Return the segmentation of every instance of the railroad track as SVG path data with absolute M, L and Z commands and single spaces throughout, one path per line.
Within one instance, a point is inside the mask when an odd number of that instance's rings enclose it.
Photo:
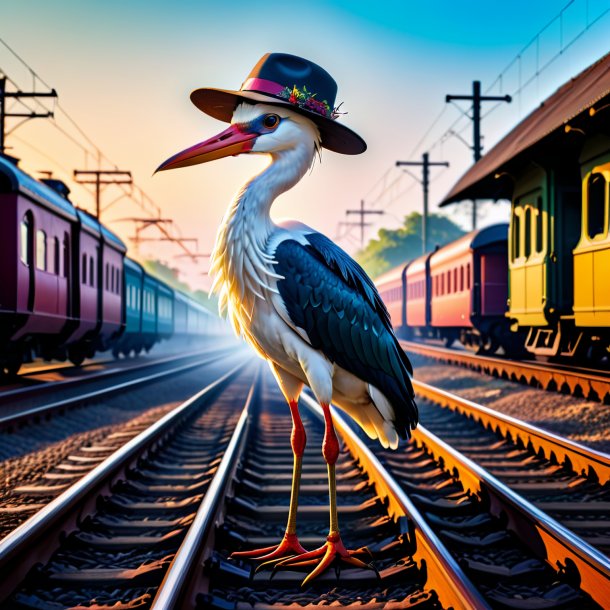
M 461 608 L 601 608 L 608 595 L 608 573 L 600 574 L 593 565 L 579 566 L 584 585 L 582 589 L 569 565 L 564 573 L 535 553 L 518 538 L 525 531 L 532 534 L 536 517 L 512 508 L 508 522 L 484 510 L 472 515 L 473 501 L 450 473 L 438 488 L 447 488 L 447 499 L 425 489 L 428 479 L 438 483 L 439 467 L 423 449 L 410 445 L 405 454 L 389 452 L 401 466 L 396 479 L 383 467 L 342 416 L 335 412 L 335 424 L 349 452 L 342 460 L 343 494 L 357 492 L 342 514 L 345 538 L 355 546 L 368 543 L 381 571 L 381 583 L 368 572 L 352 572 L 335 583 L 331 573 L 307 591 L 297 591 L 302 574 L 278 573 L 270 583 L 262 572 L 249 581 L 249 566 L 227 560 L 230 553 L 243 547 L 270 544 L 282 535 L 286 509 L 279 511 L 272 494 L 287 500 L 291 458 L 290 449 L 277 449 L 290 433 L 290 423 L 281 399 L 264 398 L 263 425 L 252 447 L 246 448 L 228 501 L 216 500 L 200 512 L 153 604 L 153 610 L 168 610 L 175 607 L 261 609 L 355 603 L 364 608 L 446 607 Z M 302 532 L 310 537 L 305 546 L 318 546 L 325 533 L 325 523 L 317 524 L 300 516 Z M 411 493 L 414 480 L 422 485 L 424 518 L 399 485 Z M 319 457 L 316 465 L 308 455 L 310 483 L 324 481 L 324 465 Z M 388 513 L 352 514 L 354 505 L 365 506 L 379 500 Z M 308 494 L 306 511 L 317 512 L 312 493 L 322 491 L 314 485 L 301 488 L 301 495 Z M 308 421 L 308 446 L 316 455 L 322 432 L 320 421 L 313 439 Z M 320 408 L 306 395 L 301 402 L 319 414 Z M 484 535 L 462 550 L 469 535 L 476 539 L 474 528 Z M 516 517 L 523 529 L 513 531 Z M 451 569 L 455 565 L 465 568 L 461 574 Z M 230 488 L 231 472 L 227 473 L 225 485 Z M 443 515 L 435 518 L 431 504 Z M 448 514 L 457 505 L 457 514 Z M 426 565 L 427 577 L 421 574 Z
M 172 404 L 177 404 L 175 397 L 166 405 L 164 400 L 153 402 L 154 407 L 144 407 L 148 389 L 143 389 L 139 412 L 137 402 L 133 410 L 124 411 L 118 404 L 109 414 L 107 402 L 93 406 L 82 413 L 54 419 L 46 423 L 44 431 L 39 426 L 27 427 L 23 431 L 1 434 L 2 454 L 16 454 L 13 459 L 0 464 L 0 476 L 3 481 L 3 488 L 0 492 L 0 539 L 5 536 L 71 486 L 131 439 L 153 424 L 170 410 Z M 200 363 L 197 380 L 193 379 L 187 386 L 197 387 L 216 378 L 220 371 L 233 367 L 240 359 L 240 354 L 226 354 L 221 358 L 212 355 Z M 35 448 L 40 444 L 37 440 L 31 441 L 30 436 L 46 438 L 48 446 L 38 450 L 26 450 L 33 444 Z M 163 396 L 175 394 L 182 397 L 189 396 L 179 383 L 173 392 L 163 392 Z M 154 393 L 153 400 L 160 394 Z
M 521 383 L 551 391 L 558 391 L 605 403 L 610 403 L 610 372 L 564 365 L 529 361 L 517 361 L 495 356 L 487 356 L 410 341 L 400 341 L 401 346 L 409 353 L 414 353 L 440 361 L 465 367 L 500 378 Z
M 69 607 L 94 600 L 101 606 L 124 600 L 132 600 L 134 608 L 149 603 L 151 590 L 160 583 L 212 479 L 244 405 L 252 393 L 253 367 L 241 363 L 229 372 L 131 439 L 29 520 L 0 542 L 0 606 L 10 608 L 46 608 Z
M 405 489 L 429 523 L 492 606 L 526 608 L 605 607 L 610 596 L 610 562 L 607 557 L 608 507 L 610 457 L 581 446 L 427 385 L 414 382 L 418 394 L 422 424 L 413 432 L 413 440 L 404 453 L 380 451 L 380 459 Z M 445 410 L 420 399 L 450 405 Z M 553 456 L 553 464 L 544 457 Z
M 513 491 L 523 496 L 541 510 L 550 515 L 589 544 L 606 555 L 610 555 L 610 455 L 599 452 L 453 394 L 415 380 L 414 388 L 420 399 L 421 419 L 426 429 L 486 469 Z M 419 440 L 419 431 L 415 432 L 415 439 Z
M 10 596 L 2 607 L 39 609 L 94 604 L 99 608 L 252 608 L 259 610 L 280 607 L 357 603 L 366 609 L 413 607 L 422 608 L 600 608 L 609 597 L 608 578 L 585 550 L 576 551 L 539 517 L 492 495 L 488 478 L 478 496 L 473 491 L 476 479 L 453 450 L 444 448 L 442 464 L 434 457 L 442 443 L 422 429 L 428 448 L 418 439 L 403 452 L 381 452 L 385 468 L 339 413 L 335 413 L 336 428 L 346 448 L 338 463 L 339 502 L 344 541 L 352 548 L 368 544 L 381 578 L 370 571 L 344 569 L 338 582 L 331 572 L 301 591 L 302 572 L 279 572 L 270 583 L 268 570 L 252 576 L 249 564 L 229 559 L 230 552 L 279 540 L 284 532 L 293 456 L 288 442 L 291 425 L 288 409 L 272 381 L 255 391 L 243 374 L 225 388 L 220 381 L 166 417 L 111 456 L 70 489 L 0 545 L 0 569 L 5 577 L 0 587 L 0 600 Z M 323 432 L 320 408 L 306 395 L 303 400 L 308 439 L 299 515 L 299 534 L 306 547 L 323 541 L 327 527 L 326 468 L 319 451 Z M 191 423 L 176 423 L 189 413 Z M 44 567 L 31 571 L 34 563 L 43 561 Z M 188 411 L 202 408 L 201 416 Z M 561 557 L 560 569 L 552 562 Z
M 115 369 L 103 371 L 86 377 L 71 380 L 50 382 L 31 387 L 21 388 L 0 393 L 0 429 L 9 429 L 56 414 L 136 387 L 191 370 L 214 359 L 236 350 L 234 344 L 229 347 L 214 348 L 204 352 L 179 356 L 174 356 L 151 362 L 143 363 L 124 369 Z
M 488 608 L 486 602 L 471 585 L 458 565 L 423 521 L 409 500 L 369 450 L 344 425 L 337 430 L 354 443 L 340 457 L 337 467 L 339 515 L 343 541 L 353 549 L 367 544 L 379 573 L 379 579 L 372 570 L 343 569 L 339 577 L 332 571 L 322 575 L 305 589 L 300 588 L 305 573 L 297 571 L 280 571 L 270 581 L 271 571 L 265 570 L 253 575 L 251 563 L 228 558 L 233 551 L 276 543 L 283 536 L 289 499 L 293 457 L 290 445 L 291 421 L 287 407 L 274 381 L 264 382 L 261 399 L 253 402 L 251 420 L 241 420 L 212 485 L 152 605 L 153 610 L 169 610 L 174 608 L 239 609 L 260 610 L 357 604 L 363 609 L 400 608 Z M 308 437 L 300 495 L 297 529 L 301 542 L 308 548 L 323 543 L 328 532 L 328 492 L 325 463 L 321 455 L 321 444 L 324 430 L 322 417 L 314 406 L 310 411 L 302 409 Z

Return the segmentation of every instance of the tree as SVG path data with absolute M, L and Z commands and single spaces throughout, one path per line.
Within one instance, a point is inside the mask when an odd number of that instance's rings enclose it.
M 396 230 L 380 229 L 377 239 L 370 240 L 366 247 L 357 254 L 356 258 L 371 277 L 376 277 L 395 266 L 409 261 L 421 255 L 422 251 L 422 229 L 421 225 L 422 217 L 420 213 L 414 212 L 405 217 L 403 226 Z M 464 231 L 448 218 L 437 214 L 431 214 L 428 218 L 428 242 L 433 248 L 444 245 L 463 235 Z
M 172 288 L 180 291 L 186 294 L 214 313 L 218 315 L 218 301 L 216 295 L 209 295 L 205 292 L 201 290 L 193 291 L 188 284 L 178 279 L 178 270 L 169 266 L 161 261 L 149 259 L 142 263 L 146 271 L 158 279 L 164 282 Z

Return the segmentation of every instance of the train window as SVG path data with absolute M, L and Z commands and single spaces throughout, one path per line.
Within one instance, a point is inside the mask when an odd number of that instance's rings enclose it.
M 54 237 L 54 268 L 53 272 L 57 275 L 61 274 L 60 273 L 60 245 L 58 237 Z
M 470 263 L 467 263 L 466 270 L 466 289 L 470 291 L 471 285 L 471 274 Z
M 521 216 L 521 210 L 515 209 L 513 214 L 512 231 L 512 248 L 511 255 L 513 261 L 520 257 L 520 238 Z
M 462 264 L 460 267 L 460 292 L 464 290 L 464 267 Z
M 26 266 L 30 265 L 32 245 L 32 223 L 30 215 L 26 214 L 23 218 L 20 225 L 20 259 Z
M 69 247 L 69 237 L 67 233 L 64 233 L 63 244 L 63 277 L 69 277 L 69 266 L 70 262 Z
M 94 259 L 91 255 L 91 257 L 89 257 L 89 285 L 93 287 L 95 285 L 94 278 Z
M 543 204 L 542 197 L 538 196 L 536 199 L 536 228 L 535 226 L 536 234 L 536 241 L 535 248 L 536 252 L 541 253 L 543 252 Z
M 523 246 L 524 254 L 525 258 L 529 258 L 532 251 L 532 208 L 528 205 L 525 209 L 525 238 L 523 241 Z
M 110 290 L 109 285 L 109 263 L 106 263 L 105 268 L 105 290 L 108 291 Z
M 36 233 L 36 265 L 39 270 L 47 271 L 47 238 L 46 233 L 42 230 L 38 230 Z
M 598 236 L 603 235 L 607 232 L 606 201 L 606 182 L 603 175 L 598 173 L 594 173 L 589 177 L 587 190 L 588 198 L 587 214 L 588 236 L 592 239 Z
M 458 292 L 458 271 L 457 266 L 455 269 L 454 267 L 453 280 L 454 292 Z
M 86 253 L 83 253 L 82 258 L 82 283 L 85 284 L 87 283 L 87 257 Z

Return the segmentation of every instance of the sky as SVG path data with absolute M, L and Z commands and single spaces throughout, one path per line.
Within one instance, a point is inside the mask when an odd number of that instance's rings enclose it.
M 561 84 L 610 50 L 610 0 L 435 1 L 382 1 L 232 2 L 132 0 L 56 0 L 52 1 L 0 0 L 0 39 L 12 48 L 44 82 L 58 91 L 60 108 L 54 119 L 8 120 L 7 152 L 20 158 L 22 167 L 36 176 L 44 170 L 69 183 L 75 204 L 93 210 L 93 194 L 72 180 L 73 169 L 117 168 L 131 171 L 135 182 L 180 229 L 184 237 L 196 239 L 199 253 L 210 253 L 222 214 L 240 186 L 266 163 L 252 154 L 154 175 L 153 170 L 170 155 L 220 132 L 226 126 L 197 110 L 188 99 L 192 89 L 206 86 L 237 89 L 260 57 L 267 52 L 287 52 L 305 57 L 323 66 L 338 82 L 338 98 L 347 114 L 339 119 L 366 139 L 369 150 L 360 156 L 346 156 L 326 151 L 311 173 L 275 203 L 272 216 L 296 218 L 329 235 L 351 254 L 359 249 L 359 230 L 344 225 L 347 209 L 357 208 L 363 198 L 367 206 L 384 211 L 367 230 L 367 238 L 374 237 L 381 227 L 396 228 L 406 213 L 422 210 L 418 168 L 409 174 L 394 166 L 397 160 L 417 160 L 428 150 L 433 161 L 449 161 L 450 168 L 432 170 L 431 211 L 472 163 L 471 128 L 467 103 L 445 104 L 445 94 L 469 94 L 476 78 L 490 95 L 514 94 L 512 104 L 485 104 L 482 129 L 486 151 Z M 176 245 L 147 241 L 136 254 L 129 239 L 134 225 L 122 219 L 145 214 L 114 185 L 103 192 L 103 221 L 130 244 L 130 254 L 141 258 L 154 257 L 180 268 L 181 277 L 197 289 L 209 286 L 206 258 L 193 262 L 178 256 Z M 46 88 L 0 43 L 0 69 L 24 90 Z M 508 205 L 481 205 L 480 225 L 508 219 Z M 443 209 L 455 221 L 469 229 L 470 203 Z M 141 236 L 156 237 L 155 228 L 149 228 Z M 99 163 L 94 147 L 105 156 Z

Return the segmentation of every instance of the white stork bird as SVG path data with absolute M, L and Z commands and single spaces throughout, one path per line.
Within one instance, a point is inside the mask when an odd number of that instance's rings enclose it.
M 343 545 L 339 532 L 336 498 L 335 465 L 340 450 L 329 407 L 331 401 L 352 416 L 371 438 L 377 438 L 384 447 L 397 447 L 399 437 L 407 438 L 418 417 L 410 379 L 411 365 L 393 333 L 389 315 L 375 287 L 361 267 L 327 237 L 296 221 L 275 224 L 269 216 L 274 199 L 295 185 L 310 168 L 321 147 L 348 154 L 363 153 L 367 146 L 359 136 L 338 122 L 333 108 L 337 85 L 330 75 L 316 64 L 292 55 L 273 53 L 262 57 L 238 92 L 206 88 L 194 91 L 190 98 L 202 111 L 231 124 L 225 131 L 166 160 L 158 170 L 183 167 L 243 153 L 267 155 L 270 164 L 241 189 L 229 207 L 218 232 L 211 267 L 222 310 L 226 312 L 236 331 L 267 361 L 289 405 L 293 423 L 291 442 L 294 455 L 293 481 L 287 526 L 284 537 L 277 546 L 232 554 L 238 557 L 275 563 L 275 568 L 315 567 L 302 583 L 306 584 L 336 561 L 370 568 Z M 330 530 L 325 545 L 308 553 L 297 540 L 296 520 L 302 458 L 307 438 L 298 412 L 298 400 L 304 384 L 310 387 L 323 410 L 326 424 L 322 452 L 328 468 L 330 507 Z

